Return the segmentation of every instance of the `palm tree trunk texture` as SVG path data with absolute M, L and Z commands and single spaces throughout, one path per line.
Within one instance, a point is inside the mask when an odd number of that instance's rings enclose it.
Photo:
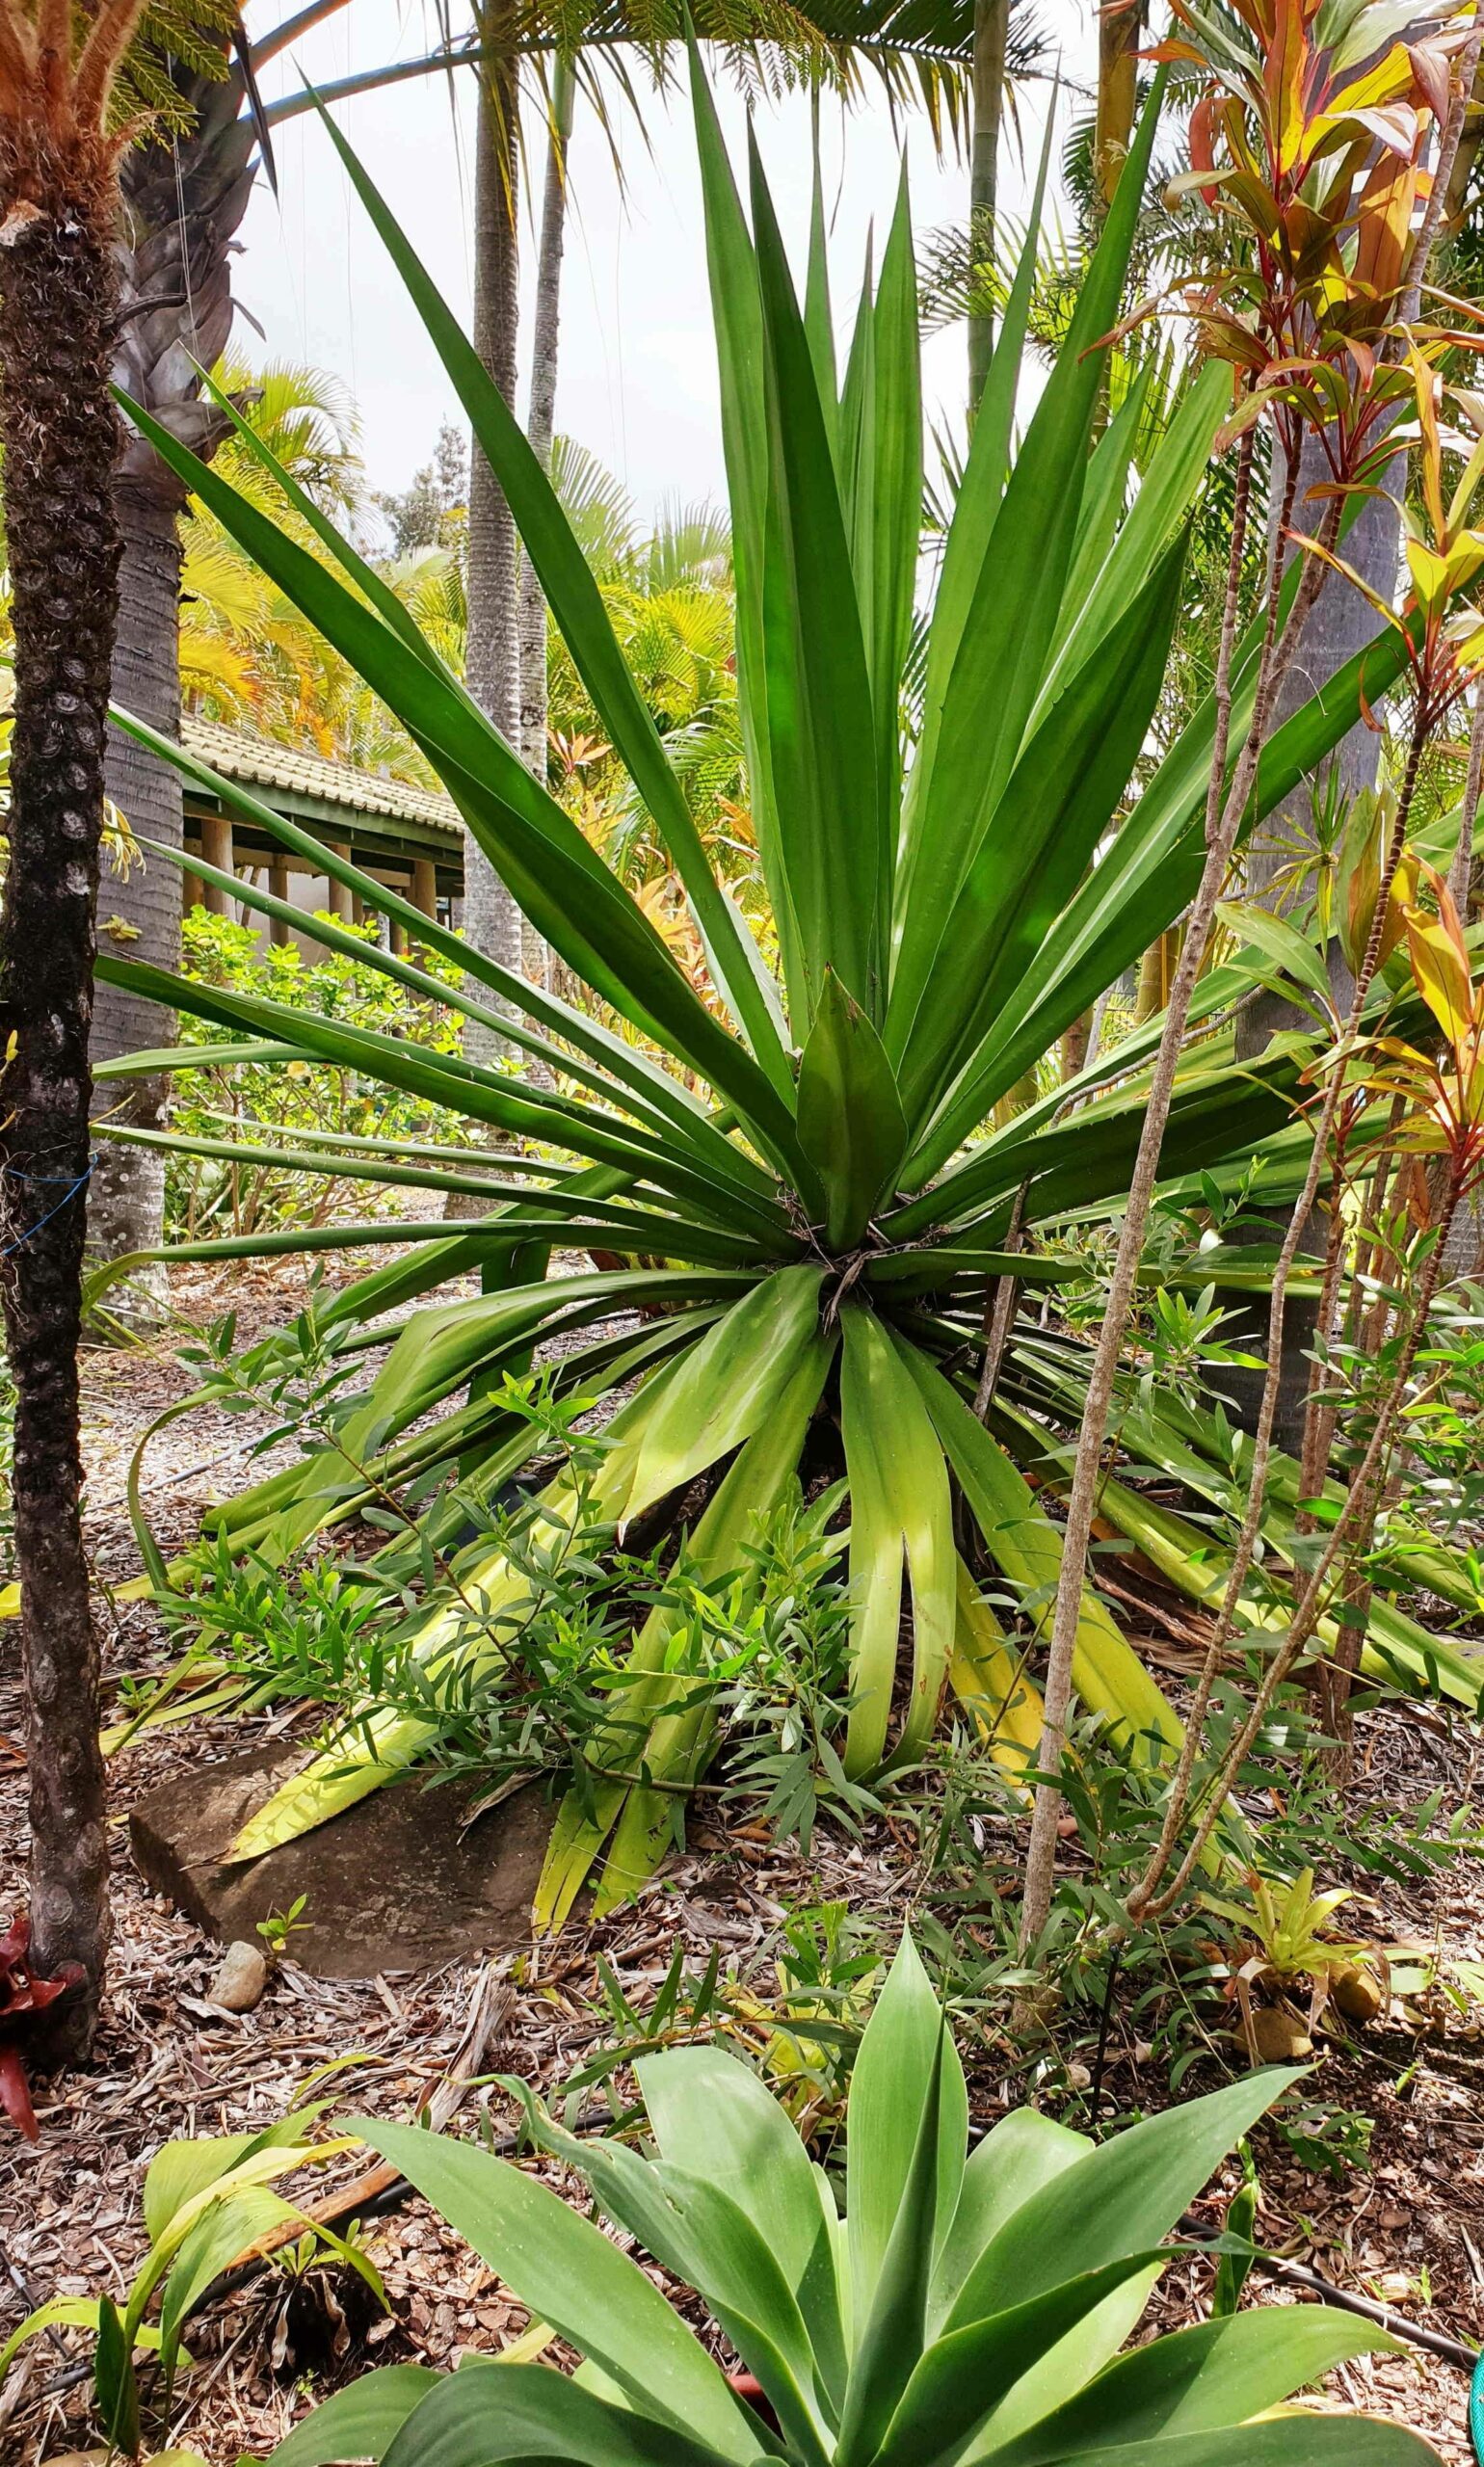
M 39 113 L 1 138 L 0 422 L 13 595 L 15 690 L 8 869 L 0 932 L 0 1031 L 6 1056 L 0 1092 L 5 1325 L 16 1397 L 13 1504 L 27 1707 L 32 1840 L 31 1912 L 37 1967 L 46 1975 L 77 1963 L 83 1983 L 50 2009 L 46 2036 L 54 2053 L 81 2052 L 93 2038 L 109 1933 L 104 1771 L 98 1746 L 99 1662 L 81 1532 L 77 1355 L 89 1151 L 91 987 L 104 786 L 104 729 L 121 549 L 111 490 L 119 432 L 107 385 L 116 304 L 108 219 L 112 175 L 105 148 L 71 130 L 54 144 Z
M 559 340 L 561 275 L 565 242 L 568 157 L 575 96 L 575 76 L 571 61 L 559 57 L 552 75 L 549 129 L 538 260 L 526 438 L 543 467 L 549 468 L 553 438 Z M 520 750 L 526 764 L 538 778 L 545 777 L 547 750 L 547 613 L 542 587 L 530 560 L 521 556 L 519 599 Z M 528 925 L 523 936 L 526 974 L 541 986 L 549 983 L 549 956 L 543 939 Z
M 121 535 L 120 617 L 112 668 L 112 699 L 169 736 L 179 733 L 178 608 L 181 552 L 174 501 L 146 487 L 116 490 L 116 505 Z M 164 1158 L 158 1152 L 102 1140 L 87 1198 L 89 1245 L 104 1260 L 160 1244 L 163 1230 Z M 181 877 L 164 859 L 147 856 L 124 875 L 105 868 L 99 889 L 98 933 L 105 946 L 171 970 L 180 963 Z M 181 847 L 183 812 L 180 776 L 110 725 L 105 755 L 106 791 L 136 835 Z M 174 1015 L 138 996 L 100 984 L 94 997 L 91 1050 L 93 1061 L 171 1044 L 174 1035 Z M 128 1123 L 158 1129 L 163 1123 L 169 1084 L 164 1075 L 126 1083 L 110 1094 L 110 1110 Z
M 971 304 L 968 324 L 968 406 L 971 420 L 982 398 L 994 349 L 994 323 L 987 289 L 994 259 L 997 195 L 997 154 L 1002 117 L 1010 0 L 975 0 L 973 40 L 969 242 Z
M 518 327 L 518 96 L 514 55 L 486 62 L 482 74 L 476 139 L 473 341 L 484 364 L 513 409 L 516 401 Z M 520 674 L 517 535 L 509 507 L 476 438 L 472 444 L 469 493 L 466 682 L 471 694 L 513 747 L 520 743 Z M 473 945 L 517 973 L 522 963 L 521 915 L 515 900 L 470 834 L 465 834 L 464 925 Z M 494 1033 L 468 1021 L 464 1031 L 465 1051 L 482 1062 L 509 1050 Z
M 1248 842 L 1245 871 L 1247 895 L 1270 905 L 1281 895 L 1274 886 L 1285 875 L 1291 895 L 1295 861 L 1314 842 L 1314 800 L 1331 791 L 1348 798 L 1377 783 L 1379 738 L 1363 721 L 1344 738 L 1329 759 L 1320 782 L 1305 783 L 1286 806 L 1268 818 Z M 1272 721 L 1275 730 L 1373 636 L 1376 619 L 1366 599 L 1340 575 L 1331 572 L 1323 584 L 1278 698 Z M 1344 554 L 1360 575 L 1390 603 L 1394 592 L 1399 555 L 1399 515 L 1393 495 L 1382 492 L 1366 500 L 1346 538 Z M 1290 1299 L 1285 1325 L 1284 1365 L 1273 1434 L 1277 1446 L 1293 1453 L 1301 1446 L 1309 1376 L 1308 1353 L 1314 1340 L 1314 1306 Z M 1248 1060 L 1262 1054 L 1274 1035 L 1307 1024 L 1305 1014 L 1261 989 L 1236 1016 L 1236 1054 Z M 1304 448 L 1294 504 L 1294 529 L 1313 529 L 1313 505 L 1305 503 L 1307 489 L 1330 476 L 1318 442 L 1311 439 Z M 1223 1384 L 1244 1420 L 1257 1414 L 1264 1374 L 1237 1369 L 1223 1373 Z M 1336 942 L 1327 955 L 1337 1007 L 1343 1014 L 1353 995 L 1353 980 Z M 1252 1350 L 1263 1351 L 1266 1313 L 1248 1327 L 1238 1299 L 1235 1328 L 1257 1339 Z M 1388 473 L 1386 487 L 1399 488 L 1405 465 L 1400 460 Z M 1283 474 L 1275 469 L 1269 496 L 1274 507 L 1281 501 Z M 1255 1227 L 1246 1239 L 1272 1239 Z
M 113 358 L 114 379 L 197 453 L 208 459 L 230 426 L 214 404 L 201 401 L 197 363 L 210 367 L 226 346 L 231 328 L 230 244 L 254 184 L 254 134 L 243 107 L 241 70 L 219 82 L 182 70 L 179 83 L 196 115 L 189 128 L 172 141 L 136 145 L 122 160 L 117 249 L 120 317 Z M 116 471 L 116 499 L 123 544 L 119 614 L 113 667 L 113 700 L 172 736 L 179 731 L 178 609 L 181 554 L 176 524 L 186 494 L 152 448 L 131 430 Z M 104 1259 L 159 1244 L 162 1234 L 164 1158 L 151 1151 L 103 1142 L 89 1198 L 89 1243 Z M 181 882 L 173 866 L 155 857 L 125 877 L 104 874 L 99 932 L 130 956 L 169 970 L 179 966 Z M 110 728 L 106 755 L 107 792 L 136 833 L 179 848 L 183 833 L 179 775 Z M 116 988 L 97 987 L 91 1047 L 94 1061 L 173 1041 L 173 1014 Z M 153 1128 L 161 1123 L 168 1087 L 163 1078 L 132 1083 L 118 1101 L 123 1119 Z

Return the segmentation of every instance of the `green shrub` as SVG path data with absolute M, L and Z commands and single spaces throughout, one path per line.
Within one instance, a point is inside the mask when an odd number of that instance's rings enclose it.
M 176 1072 L 171 1120 L 173 1130 L 198 1141 L 312 1149 L 324 1136 L 456 1145 L 467 1129 L 458 1115 L 329 1063 L 273 1057 Z M 460 1050 L 458 1015 L 412 995 L 380 969 L 332 952 L 308 961 L 296 943 L 273 944 L 260 932 L 197 907 L 182 920 L 183 972 L 196 984 L 256 996 L 451 1054 Z M 169 1156 L 166 1191 L 167 1234 L 188 1240 L 211 1234 L 246 1234 L 275 1227 L 323 1224 L 345 1200 L 347 1185 L 331 1176 L 176 1150 Z M 179 1024 L 182 1045 L 207 1046 L 220 1042 L 210 1025 L 186 1014 Z M 434 978 L 455 986 L 459 973 L 448 960 L 425 951 L 418 961 Z M 370 1212 L 406 1204 L 402 1192 L 369 1184 Z M 376 928 L 356 930 L 375 948 Z

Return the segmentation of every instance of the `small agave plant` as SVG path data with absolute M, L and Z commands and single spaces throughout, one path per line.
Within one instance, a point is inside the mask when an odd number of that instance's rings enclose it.
M 541 2363 L 484 2361 L 446 2374 L 410 2364 L 374 2372 L 330 2400 L 278 2446 L 273 2467 L 312 2467 L 367 2456 L 386 2467 L 485 2467 L 543 2458 L 615 2467 L 949 2467 L 970 2461 L 1020 2467 L 1403 2467 L 1437 2455 L 1400 2426 L 1284 2405 L 1345 2359 L 1393 2343 L 1358 2319 L 1322 2307 L 1258 2308 L 1160 2337 L 1121 2354 L 1171 2253 L 1163 2242 L 1226 2153 L 1295 2075 L 1273 2070 L 1176 2109 L 1098 2145 L 1024 2107 L 1009 2113 L 966 2156 L 968 2117 L 963 2068 L 910 1937 L 905 1938 L 861 2045 L 849 2100 L 841 2217 L 837 2178 L 812 2162 L 784 2111 L 743 2062 L 714 2048 L 673 2049 L 637 2065 L 655 2156 L 607 2140 L 578 2141 L 527 2102 L 536 2139 L 581 2173 L 607 2217 L 702 2300 L 748 2373 L 728 2375 L 637 2263 L 539 2181 L 481 2149 L 424 2131 L 368 2122 L 354 2127 L 411 2179 L 519 2298 L 583 2358 L 571 2376 Z

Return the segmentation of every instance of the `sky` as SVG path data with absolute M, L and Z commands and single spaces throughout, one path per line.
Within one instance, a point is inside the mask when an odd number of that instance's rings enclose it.
M 613 106 L 624 174 L 621 188 L 606 134 L 580 101 L 570 157 L 570 225 L 563 287 L 557 423 L 621 477 L 643 514 L 723 494 L 723 469 L 698 176 L 684 97 L 644 97 L 645 139 L 622 99 Z M 400 490 L 430 458 L 440 420 L 456 413 L 451 390 L 314 115 L 280 124 L 275 139 L 278 199 L 260 178 L 241 230 L 233 281 L 241 309 L 233 349 L 249 359 L 283 358 L 334 372 L 349 387 L 360 410 L 362 453 L 374 488 Z M 454 82 L 431 76 L 337 105 L 340 123 L 454 305 L 468 319 L 473 74 L 464 69 Z M 853 305 L 870 225 L 884 232 L 894 198 L 904 134 L 916 231 L 961 223 L 967 211 L 967 165 L 951 156 L 940 163 L 921 114 L 893 129 L 887 103 L 870 93 L 850 113 L 825 103 L 821 145 L 837 317 Z M 419 0 L 357 0 L 263 73 L 265 99 L 434 49 L 437 30 Z M 810 186 L 808 102 L 799 94 L 758 107 L 757 133 L 787 242 L 802 265 Z M 929 338 L 923 361 L 928 418 L 960 419 L 967 349 L 962 327 Z M 1050 101 L 1049 85 L 1030 87 L 1020 109 L 1022 164 L 1012 140 L 1004 173 L 1006 212 L 1024 211 Z M 1088 76 L 1097 46 L 1092 0 L 1041 0 L 1040 21 L 1056 35 L 1070 75 Z M 745 140 L 745 105 L 720 83 L 717 98 L 735 160 Z M 529 197 L 521 199 L 526 330 L 534 242 Z M 277 3 L 249 17 L 256 32 L 285 13 Z

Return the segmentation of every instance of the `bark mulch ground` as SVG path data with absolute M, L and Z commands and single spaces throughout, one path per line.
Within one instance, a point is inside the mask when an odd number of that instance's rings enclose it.
M 751 1829 L 700 1837 L 637 1904 L 602 1926 L 427 1975 L 326 1983 L 284 1958 L 255 2011 L 233 2018 L 208 2001 L 221 1950 L 140 1884 L 119 1821 L 116 1948 L 104 2024 L 91 2066 L 38 2089 L 40 2145 L 0 2141 L 0 2338 L 49 2295 L 123 2295 L 144 2251 L 139 2194 L 147 2160 L 168 2137 L 260 2129 L 320 2066 L 354 2058 L 339 2078 L 348 2110 L 406 2118 L 441 2086 L 459 2130 L 510 2128 L 514 2109 L 498 2089 L 451 2094 L 446 2085 L 470 2068 L 521 2074 L 552 2095 L 613 2039 L 603 1971 L 643 2013 L 682 1945 L 698 1977 L 718 1946 L 734 2005 L 774 1998 L 783 1924 L 795 1909 L 842 1900 L 889 1946 L 905 1917 L 935 1900 L 918 1828 L 891 1815 L 853 1844 L 822 1826 L 807 1860 Z M 1343 2286 L 1474 2346 L 1484 2336 L 1484 2013 L 1471 1998 L 1433 1992 L 1348 2043 L 1322 2046 L 1317 2083 L 1325 2100 L 1371 2120 L 1369 2162 L 1331 2174 L 1304 2166 L 1268 2132 L 1258 2137 L 1263 2242 Z M 275 2264 L 206 2306 L 188 2333 L 196 2369 L 182 2380 L 170 2435 L 219 2467 L 268 2452 L 315 2395 L 369 2364 L 498 2350 L 526 2321 L 497 2278 L 415 2199 L 368 2224 L 363 2241 L 385 2280 L 390 2311 L 380 2318 L 331 2273 L 301 2285 Z M 111 1603 L 138 1563 L 122 1501 L 129 1454 L 141 1430 L 187 1383 L 170 1359 L 95 1353 L 86 1369 L 92 1530 L 111 1682 L 150 1666 L 162 1645 L 146 1608 Z M 1393 1817 L 1441 1788 L 1440 1825 L 1473 1793 L 1478 1732 L 1429 1708 L 1393 1704 L 1362 1716 L 1355 1807 Z M 7 2467 L 37 2467 L 89 2445 L 82 2339 L 63 2330 L 30 2345 L 0 2395 L 0 2457 Z M 1471 1851 L 1404 1887 L 1355 1873 L 1361 1929 L 1391 1943 L 1434 1942 L 1448 1961 L 1484 1961 L 1484 1868 Z M 1314 2401 L 1394 2416 L 1432 2440 L 1449 2467 L 1467 2467 L 1466 2375 L 1415 2348 L 1344 2368 Z M 201 1506 L 239 1482 L 249 1433 L 229 1417 L 199 1414 L 172 1426 L 150 1456 L 148 1504 L 166 1545 L 187 1540 Z M 144 1738 L 119 1761 L 120 1809 L 159 1780 L 257 1743 L 262 1722 L 200 1722 Z M 22 1713 L 13 1658 L 0 1676 L 0 1913 L 24 1892 Z M 967 2006 L 961 2025 L 976 2125 L 986 2127 L 1026 2086 L 1003 2036 L 1006 1999 Z M 1171 2095 L 1136 2015 L 1114 2008 L 1108 2039 L 1105 2115 L 1149 2112 Z M 176 1305 L 203 1320 L 231 1302 L 247 1334 L 292 1309 L 282 1279 L 246 1269 L 224 1283 L 179 1275 Z M 1151 2321 L 1163 2328 L 1199 2316 L 1209 2296 L 1210 2265 L 1180 2260 L 1165 2275 Z M 351 2154 L 295 2194 L 319 2201 L 367 2163 Z M 1182 2096 L 1221 2078 L 1208 2060 L 1185 2076 Z M 968 1931 L 973 1915 L 941 1907 L 942 1923 Z M 1296 2300 L 1254 2280 L 1252 2301 Z M 1067 2076 L 1051 2067 L 1046 2096 L 1064 2099 Z M 1219 2197 L 1202 2215 L 1219 2226 Z

